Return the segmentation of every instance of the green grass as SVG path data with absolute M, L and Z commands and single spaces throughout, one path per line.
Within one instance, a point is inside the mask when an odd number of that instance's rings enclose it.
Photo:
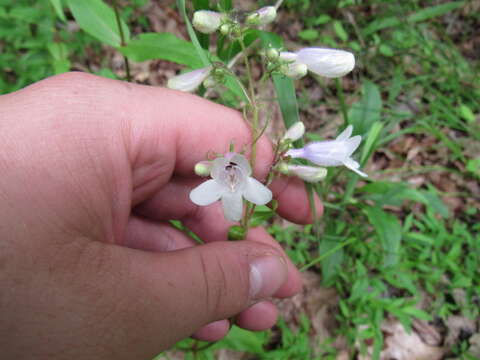
M 323 286 L 335 287 L 340 297 L 337 318 L 339 326 L 335 333 L 346 338 L 351 346 L 358 342 L 362 351 L 367 342 L 372 342 L 376 358 L 383 346 L 382 320 L 389 316 L 396 318 L 408 329 L 415 318 L 431 321 L 445 320 L 452 314 L 478 319 L 480 304 L 480 250 L 479 199 L 474 197 L 466 184 L 480 181 L 480 159 L 478 143 L 480 139 L 480 107 L 479 58 L 469 48 L 469 43 L 480 23 L 479 12 L 466 10 L 470 2 L 402 1 L 285 1 L 284 11 L 303 20 L 301 30 L 294 41 L 301 46 L 327 46 L 351 49 L 356 53 L 357 68 L 351 77 L 354 83 L 325 81 L 298 82 L 297 94 L 302 118 L 308 116 L 308 107 L 323 105 L 335 116 L 318 120 L 320 130 L 307 136 L 310 140 L 319 139 L 332 120 L 353 124 L 357 133 L 366 137 L 359 155 L 371 177 L 360 183 L 357 176 L 343 170 L 330 171 L 327 180 L 314 188 L 325 202 L 325 212 L 317 233 L 313 226 L 285 228 L 271 222 L 268 209 L 260 208 L 255 221 L 269 224 L 268 230 L 285 248 L 291 258 L 300 268 L 321 274 Z M 82 31 L 70 33 L 65 21 L 74 20 L 68 10 L 64 21 L 49 1 L 17 0 L 0 0 L 0 93 L 8 93 L 53 74 L 77 68 L 75 64 L 82 64 L 82 69 L 115 77 L 106 60 L 93 65 L 88 62 L 89 56 L 101 57 L 103 50 L 99 41 Z M 304 315 L 296 330 L 281 320 L 275 332 L 252 333 L 235 328 L 227 338 L 211 346 L 191 340 L 182 341 L 177 347 L 185 351 L 186 359 L 214 359 L 216 350 L 226 348 L 250 353 L 257 359 L 334 359 L 333 338 L 321 345 L 321 353 L 313 354 L 309 341 L 310 320 Z M 138 11 L 146 1 L 135 1 L 121 11 L 125 21 L 150 32 L 148 20 Z M 413 159 L 408 158 L 408 149 L 399 152 L 395 144 L 410 140 L 419 150 Z M 458 358 L 469 359 L 468 340 L 459 343 L 451 350 Z M 457 196 L 463 203 L 458 209 L 450 209 L 444 201 L 445 196 Z M 318 102 L 310 102 L 311 86 L 320 88 L 324 95 Z M 452 178 L 455 185 L 455 195 L 441 188 L 442 182 Z M 388 158 L 387 166 L 369 172 L 382 156 Z M 237 101 L 234 92 L 226 92 L 222 102 L 233 104 Z M 423 177 L 422 184 L 415 188 L 410 181 L 416 177 Z M 442 181 L 435 180 L 434 173 L 439 173 Z M 426 298 L 428 305 L 418 306 Z

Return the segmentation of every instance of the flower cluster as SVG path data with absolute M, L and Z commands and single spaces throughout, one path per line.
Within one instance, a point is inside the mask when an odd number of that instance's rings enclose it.
M 359 170 L 360 164 L 352 159 L 352 155 L 359 146 L 362 138 L 358 135 L 352 137 L 353 127 L 348 125 L 335 139 L 308 143 L 302 147 L 293 147 L 294 143 L 303 138 L 305 127 L 301 121 L 293 124 L 277 142 L 275 146 L 275 154 L 270 171 L 263 183 L 252 177 L 252 165 L 255 161 L 255 148 L 259 133 L 258 122 L 259 115 L 255 90 L 249 64 L 250 49 L 246 49 L 244 38 L 250 29 L 263 27 L 276 19 L 277 11 L 274 6 L 267 6 L 248 13 L 233 11 L 229 13 L 206 10 L 195 11 L 192 21 L 194 28 L 201 33 L 210 34 L 217 32 L 226 39 L 239 44 L 242 51 L 228 64 L 211 62 L 208 66 L 178 75 L 168 80 L 168 87 L 187 92 L 195 91 L 202 84 L 207 88 L 215 86 L 223 81 L 226 74 L 235 78 L 248 99 L 250 105 L 244 111 L 245 118 L 251 114 L 252 141 L 251 164 L 244 155 L 233 152 L 233 145 L 228 153 L 211 161 L 201 161 L 195 165 L 195 172 L 198 176 L 211 177 L 190 191 L 190 200 L 198 206 L 206 206 L 221 201 L 225 218 L 230 221 L 240 221 L 242 228 L 246 231 L 255 206 L 268 204 L 272 199 L 272 193 L 268 187 L 276 176 L 295 176 L 307 182 L 319 182 L 327 176 L 327 167 L 338 166 L 345 166 L 361 176 L 368 176 Z M 328 78 L 338 78 L 352 71 L 355 65 L 355 59 L 352 53 L 343 50 L 312 47 L 291 51 L 286 49 L 269 46 L 259 52 L 267 76 L 280 74 L 295 79 L 300 79 L 309 72 Z M 243 56 L 249 84 L 246 88 L 231 69 L 235 63 L 235 58 Z M 312 164 L 297 163 L 298 158 L 306 160 Z
M 294 79 L 299 79 L 305 76 L 309 71 L 315 74 L 329 78 L 335 78 L 343 76 L 352 71 L 355 65 L 355 59 L 352 53 L 342 50 L 325 48 L 309 47 L 293 52 L 270 48 L 266 53 L 266 57 L 269 62 L 268 66 L 273 72 L 277 72 Z M 222 35 L 237 37 L 242 37 L 242 26 L 237 19 L 228 14 L 207 10 L 198 10 L 194 14 L 192 23 L 196 30 L 202 33 L 209 34 L 219 31 Z M 201 84 L 210 85 L 216 84 L 209 76 L 214 70 L 214 66 L 209 66 L 179 75 L 170 79 L 167 86 L 173 89 L 190 92 L 196 91 Z M 275 6 L 266 6 L 252 12 L 246 16 L 243 26 L 247 28 L 266 25 L 273 22 L 277 14 Z

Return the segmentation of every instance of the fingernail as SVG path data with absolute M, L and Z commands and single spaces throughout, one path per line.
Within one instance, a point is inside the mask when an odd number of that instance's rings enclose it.
M 272 296 L 280 287 L 285 281 L 287 277 L 287 265 L 283 259 L 274 255 L 269 255 L 258 258 L 252 261 L 250 265 L 250 297 L 253 299 L 260 299 Z

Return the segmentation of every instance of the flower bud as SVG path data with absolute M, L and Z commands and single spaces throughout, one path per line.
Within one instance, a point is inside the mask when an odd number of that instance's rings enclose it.
M 195 29 L 202 33 L 210 34 L 216 31 L 220 26 L 223 15 L 217 12 L 212 11 L 208 10 L 199 10 L 194 13 L 193 20 L 192 22 Z
M 207 88 L 212 88 L 216 86 L 217 84 L 217 82 L 213 77 L 209 76 L 203 82 L 204 87 Z
M 269 49 L 268 49 L 265 55 L 270 61 L 274 61 L 278 59 L 280 55 L 280 54 L 277 49 L 271 48 Z
M 297 60 L 298 56 L 298 55 L 292 52 L 280 52 L 279 57 L 279 59 L 285 62 L 293 62 Z
M 227 36 L 225 35 L 229 35 L 231 30 L 231 26 L 228 24 L 222 24 L 220 27 L 220 32 L 221 34 Z
M 319 75 L 330 78 L 335 78 L 343 76 L 350 72 L 355 67 L 355 59 L 353 54 L 343 50 L 319 48 L 304 48 L 296 52 L 298 56 L 297 61 L 307 66 L 309 70 Z
M 286 76 L 291 78 L 294 79 L 299 79 L 303 77 L 307 74 L 308 70 L 307 66 L 305 64 L 299 63 L 293 63 L 286 65 L 282 66 L 280 71 Z
M 204 177 L 209 176 L 213 165 L 213 162 L 209 161 L 201 161 L 197 163 L 194 168 L 194 171 L 196 175 Z
M 178 75 L 173 77 L 168 80 L 167 87 L 172 89 L 184 91 L 189 92 L 195 91 L 200 85 L 209 75 L 212 68 L 211 66 L 207 66 L 207 67 L 199 69 L 193 71 Z
M 246 20 L 247 24 L 254 25 L 265 25 L 270 23 L 275 19 L 277 14 L 276 9 L 274 6 L 267 6 L 261 8 L 254 12 L 249 15 Z
M 287 165 L 287 171 L 288 175 L 294 175 L 307 182 L 317 182 L 324 179 L 327 174 L 327 169 L 321 167 L 317 167 L 300 165 Z
M 299 139 L 303 136 L 305 132 L 305 128 L 304 124 L 300 121 L 299 121 L 295 123 L 286 131 L 286 132 L 282 139 L 282 140 L 286 140 L 288 139 L 292 141 L 295 141 Z

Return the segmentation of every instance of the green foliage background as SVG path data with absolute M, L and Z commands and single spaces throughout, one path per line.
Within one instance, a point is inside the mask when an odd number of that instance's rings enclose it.
M 342 115 L 343 125 L 352 124 L 356 133 L 365 137 L 358 159 L 368 169 L 377 154 L 388 153 L 405 163 L 401 167 L 377 169 L 366 182 L 359 182 L 357 175 L 341 170 L 330 171 L 327 180 L 313 188 L 324 200 L 325 212 L 321 224 L 300 229 L 269 225 L 269 230 L 285 248 L 298 267 L 321 274 L 324 286 L 335 287 L 340 296 L 337 319 L 339 324 L 338 334 L 343 335 L 353 344 L 358 339 L 373 339 L 374 358 L 378 358 L 383 342 L 381 323 L 388 316 L 393 316 L 409 329 L 414 318 L 430 321 L 446 320 L 452 313 L 478 319 L 480 303 L 480 221 L 479 196 L 466 185 L 480 181 L 480 90 L 478 50 L 466 51 L 480 24 L 479 11 L 468 11 L 469 7 L 476 6 L 474 1 L 428 1 L 344 0 L 340 1 L 286 0 L 283 11 L 304 21 L 295 41 L 301 46 L 324 46 L 351 49 L 357 57 L 357 68 L 351 77 L 353 88 L 340 81 L 330 82 L 317 78 L 312 80 L 324 93 L 328 108 Z M 110 3 L 99 0 L 0 0 L 0 94 L 9 93 L 49 76 L 71 70 L 90 71 L 103 76 L 119 78 L 106 59 L 100 61 L 100 67 L 93 71 L 88 60 L 92 54 L 101 59 L 106 47 L 116 49 L 134 63 L 158 58 L 193 68 L 203 67 L 206 59 L 228 62 L 239 50 L 238 45 L 217 41 L 217 55 L 208 53 L 208 37 L 199 34 L 197 44 L 171 34 L 149 32 L 149 19 L 137 13 L 149 0 L 121 1 L 121 34 Z M 187 340 L 178 345 L 188 358 L 213 359 L 216 349 L 225 348 L 247 352 L 259 359 L 335 359 L 335 349 L 327 343 L 322 344 L 323 354 L 312 354 L 309 333 L 309 318 L 301 316 L 300 328 L 293 330 L 282 320 L 277 328 L 282 337 L 272 345 L 269 332 L 252 333 L 234 327 L 226 339 L 201 351 L 202 344 Z M 285 123 L 291 123 L 322 100 L 310 101 L 310 90 L 305 84 L 277 77 L 274 84 Z M 405 154 L 392 154 L 391 144 L 407 136 L 421 140 L 432 136 L 436 142 L 419 150 L 426 160 L 423 165 L 411 165 Z M 446 193 L 430 182 L 415 188 L 410 182 L 411 177 L 439 172 L 444 176 L 455 176 L 463 186 L 456 194 Z M 219 102 L 236 107 L 242 95 L 231 80 Z M 246 42 L 260 38 L 263 44 L 281 44 L 281 38 L 266 32 L 252 32 Z M 471 360 L 467 339 L 450 350 L 452 356 Z M 453 211 L 441 200 L 446 196 L 462 199 L 464 206 Z M 260 207 L 254 216 L 258 224 L 268 221 L 272 215 L 268 208 Z M 215 2 L 204 0 L 186 4 L 188 14 L 194 8 L 215 7 Z M 429 163 L 429 154 L 441 151 L 448 156 L 440 164 Z M 140 34 L 130 34 L 132 22 L 147 30 Z M 322 139 L 320 131 L 308 134 L 309 140 Z M 460 289 L 464 295 L 463 301 L 455 300 L 454 293 Z M 417 306 L 425 296 L 433 300 L 426 306 Z M 231 1 L 220 1 L 220 7 L 230 9 Z

